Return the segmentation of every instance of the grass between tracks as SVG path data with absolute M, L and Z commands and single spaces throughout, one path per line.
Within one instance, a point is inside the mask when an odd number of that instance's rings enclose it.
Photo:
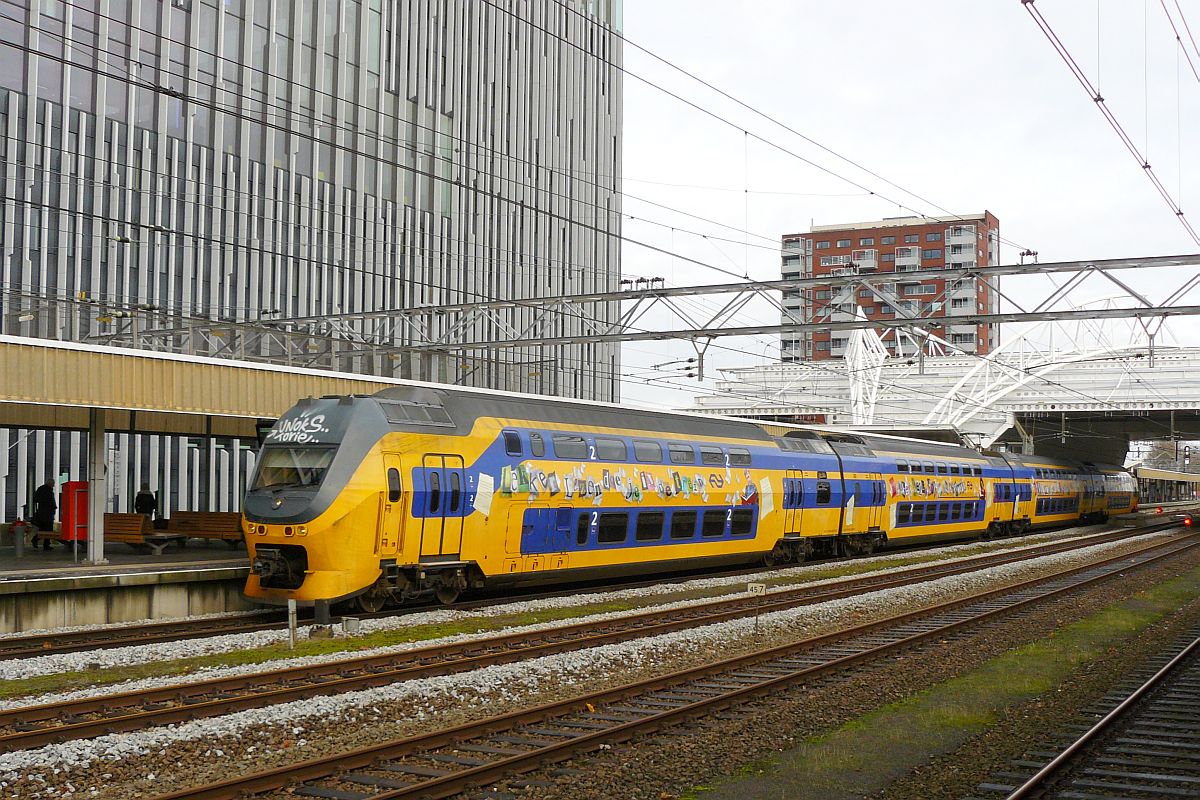
M 465 612 L 462 620 L 381 631 L 348 638 L 344 637 L 323 640 L 301 639 L 293 651 L 284 643 L 168 661 L 149 662 L 49 674 L 28 679 L 0 680 L 0 700 L 69 691 L 151 677 L 184 676 L 209 669 L 267 663 L 282 659 L 342 653 L 348 658 L 363 650 L 431 640 L 449 636 L 482 632 L 497 632 L 507 628 L 575 619 L 596 614 L 615 612 L 634 612 L 669 602 L 710 599 L 741 591 L 741 587 L 736 584 L 731 586 L 675 591 L 664 585 L 663 594 L 570 607 L 543 609 L 500 616 L 478 616 Z M 864 559 L 816 565 L 799 574 L 765 578 L 764 582 L 776 589 L 825 579 L 856 576 L 884 569 L 918 565 L 946 559 L 948 555 L 938 552 L 915 552 L 906 557 L 886 560 Z M 1057 538 L 1053 533 L 1014 541 L 981 542 L 954 553 L 954 558 L 965 558 L 1019 546 L 1030 546 Z
M 769 760 L 744 766 L 739 775 L 720 782 L 718 787 L 699 786 L 684 795 L 685 800 L 699 800 L 715 789 L 721 797 L 760 797 L 833 798 L 870 796 L 937 753 L 949 752 L 970 738 L 994 726 L 1009 707 L 1032 700 L 1056 689 L 1083 665 L 1100 658 L 1145 629 L 1192 602 L 1200 593 L 1200 567 L 1082 620 L 1059 629 L 1050 636 L 990 660 L 974 670 L 851 721 L 826 734 L 807 739 L 797 747 Z M 763 779 L 770 781 L 772 789 L 761 793 Z M 739 789 L 739 779 L 749 779 L 750 784 Z

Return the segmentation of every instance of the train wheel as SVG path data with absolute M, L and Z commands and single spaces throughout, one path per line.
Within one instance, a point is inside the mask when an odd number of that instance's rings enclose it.
M 387 597 L 383 592 L 379 591 L 377 586 L 373 586 L 372 588 L 354 598 L 354 604 L 357 610 L 364 613 L 373 614 L 379 612 L 386 605 Z
M 791 553 L 782 545 L 777 543 L 771 552 L 764 556 L 762 560 L 765 567 L 776 567 L 791 561 Z
M 436 594 L 438 601 L 444 605 L 452 605 L 458 599 L 459 591 L 457 588 L 445 586 L 442 586 L 437 589 Z

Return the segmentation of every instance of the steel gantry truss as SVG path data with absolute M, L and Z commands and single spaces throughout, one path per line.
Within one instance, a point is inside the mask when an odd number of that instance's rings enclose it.
M 1200 306 L 1181 303 L 1200 281 L 1200 272 L 1195 272 L 1157 303 L 1116 275 L 1121 271 L 1200 267 L 1200 254 L 1172 256 L 946 268 L 900 274 L 847 269 L 836 275 L 678 287 L 654 286 L 565 296 L 477 302 L 295 318 L 218 320 L 168 313 L 146 306 L 82 302 L 74 298 L 9 297 L 2 332 L 82 340 L 139 348 L 341 368 L 352 358 L 359 372 L 388 372 L 387 357 L 448 355 L 466 361 L 481 353 L 524 347 L 522 355 L 535 359 L 538 346 L 593 342 L 686 340 L 701 354 L 714 338 L 752 336 L 873 329 L 903 333 L 919 343 L 931 341 L 930 326 L 1072 321 L 1085 316 L 1092 319 L 1136 318 L 1151 343 L 1167 317 L 1200 315 Z M 882 299 L 890 295 L 884 285 L 905 279 L 917 280 L 974 278 L 989 283 L 1016 311 L 936 317 L 897 314 L 893 319 L 867 319 L 859 315 L 836 314 L 809 322 L 734 325 L 733 319 L 755 301 L 765 301 L 786 320 L 782 295 L 826 286 L 844 290 L 867 289 Z M 1095 275 L 1118 287 L 1129 306 L 1087 310 L 1054 307 Z M 1023 303 L 999 290 L 1000 277 L 1067 274 L 1072 276 L 1036 304 Z M 697 297 L 722 297 L 715 311 L 692 311 L 681 301 Z M 565 318 L 586 320 L 586 333 L 562 336 L 556 323 Z M 664 312 L 679 323 L 677 327 L 640 327 L 652 312 Z M 622 311 L 610 324 L 597 319 L 591 309 L 618 302 Z

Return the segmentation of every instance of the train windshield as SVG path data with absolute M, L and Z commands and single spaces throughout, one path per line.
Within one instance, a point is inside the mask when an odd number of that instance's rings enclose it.
M 315 487 L 320 484 L 336 452 L 336 447 L 292 446 L 268 446 L 263 449 L 260 456 L 257 474 L 252 490 L 291 487 Z

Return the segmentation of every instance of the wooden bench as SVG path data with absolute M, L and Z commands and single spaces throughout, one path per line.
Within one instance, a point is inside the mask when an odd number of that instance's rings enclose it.
M 176 511 L 168 518 L 167 531 L 190 538 L 213 539 L 223 541 L 235 550 L 244 540 L 241 522 L 241 514 L 237 512 L 214 512 Z
M 112 542 L 129 544 L 136 550 L 144 552 L 148 550 L 160 556 L 170 543 L 178 543 L 182 546 L 186 538 L 178 533 L 154 531 L 149 516 L 133 513 L 110 513 L 104 513 L 104 536 L 106 544 Z

